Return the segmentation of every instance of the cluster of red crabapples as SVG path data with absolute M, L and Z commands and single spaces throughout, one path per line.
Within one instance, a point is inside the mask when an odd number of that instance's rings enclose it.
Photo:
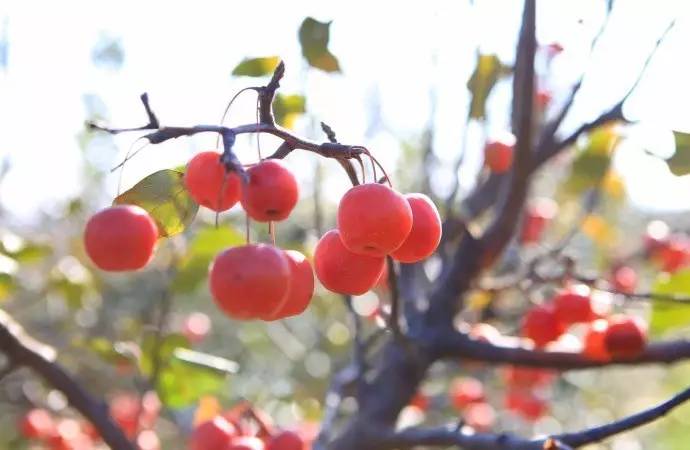
M 189 438 L 189 450 L 305 450 L 310 447 L 310 442 L 313 438 L 313 431 L 307 428 L 292 430 L 275 428 L 269 415 L 255 407 L 243 402 L 228 410 L 196 425 Z
M 365 293 L 377 284 L 385 269 L 387 255 L 402 263 L 412 263 L 427 259 L 436 249 L 441 239 L 441 223 L 437 208 L 426 195 L 416 193 L 404 195 L 383 184 L 372 183 L 354 186 L 341 199 L 337 214 L 337 228 L 326 232 L 318 242 L 314 255 L 315 272 L 319 280 L 327 289 L 340 294 L 360 295 Z
M 373 183 L 355 186 L 346 193 L 338 206 L 338 229 L 327 232 L 317 244 L 314 257 L 316 275 L 325 287 L 337 293 L 360 295 L 372 288 L 383 273 L 386 254 L 403 263 L 417 262 L 430 256 L 439 244 L 441 233 L 441 223 L 437 209 L 430 199 L 422 194 L 402 195 L 384 184 Z M 216 256 L 209 270 L 209 289 L 219 308 L 229 316 L 239 320 L 259 319 L 269 321 L 301 314 L 307 307 L 314 293 L 314 274 L 311 265 L 304 255 L 294 250 L 284 250 L 269 244 L 249 244 L 226 249 Z M 185 167 L 184 184 L 190 196 L 199 204 L 218 212 L 227 210 L 239 202 L 249 218 L 259 222 L 275 222 L 287 219 L 299 199 L 299 187 L 293 174 L 280 160 L 268 159 L 247 168 L 247 182 L 243 183 L 238 175 L 225 169 L 218 152 L 209 151 L 196 154 Z M 157 224 L 146 211 L 135 205 L 117 205 L 103 210 L 92 216 L 86 226 L 84 238 L 87 253 L 97 267 L 109 271 L 137 270 L 145 266 L 152 258 L 158 236 Z
M 18 431 L 26 438 L 42 445 L 40 448 L 44 448 L 52 450 L 89 450 L 101 448 L 102 439 L 98 432 L 91 423 L 85 420 L 68 417 L 62 417 L 42 408 L 35 408 L 26 412 L 21 418 L 18 424 Z M 119 393 L 111 399 L 109 412 L 112 418 L 123 431 L 128 438 L 135 441 L 139 450 L 161 450 L 160 440 L 153 428 L 159 416 L 161 404 L 155 392 L 149 391 L 141 397 L 132 393 Z
M 598 311 L 589 288 L 584 285 L 576 284 L 562 289 L 547 303 L 533 307 L 524 314 L 522 325 L 522 334 L 533 341 L 536 348 L 543 348 L 561 337 L 571 325 L 584 324 L 586 328 L 582 341 L 583 347 L 582 352 L 588 358 L 599 361 L 606 361 L 612 359 L 627 359 L 636 357 L 645 349 L 647 340 L 645 324 L 639 318 L 623 314 L 617 314 L 607 317 L 604 311 Z

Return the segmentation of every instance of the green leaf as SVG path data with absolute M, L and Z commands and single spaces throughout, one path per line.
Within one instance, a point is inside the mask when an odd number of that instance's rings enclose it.
M 277 55 L 268 57 L 246 58 L 232 70 L 232 75 L 239 76 L 261 77 L 262 76 L 271 75 L 281 60 Z
M 218 253 L 226 248 L 244 243 L 244 237 L 234 229 L 228 226 L 224 226 L 219 228 L 208 227 L 198 231 L 190 244 L 186 254 L 182 259 L 172 283 L 172 289 L 177 292 L 182 293 L 189 293 L 194 291 L 200 283 L 206 279 L 208 272 L 208 267 L 213 259 Z
M 12 294 L 16 287 L 15 281 L 11 274 L 2 272 L 0 272 L 0 301 L 4 300 Z
M 189 343 L 182 335 L 172 334 L 163 338 L 159 345 L 160 369 L 156 389 L 163 403 L 170 408 L 181 408 L 195 403 L 203 396 L 217 393 L 225 387 L 227 375 L 237 373 L 238 365 L 233 361 L 188 349 Z M 144 374 L 150 375 L 152 370 L 151 357 L 156 338 L 150 337 L 144 341 L 142 348 L 141 368 Z
M 337 58 L 332 54 L 328 48 L 331 22 L 320 22 L 310 17 L 306 17 L 299 28 L 299 39 L 303 55 L 307 61 L 311 66 L 327 72 L 340 72 L 340 67 Z
M 486 119 L 486 101 L 491 91 L 500 77 L 505 76 L 511 73 L 511 69 L 507 66 L 503 65 L 495 54 L 486 55 L 480 54 L 477 59 L 477 65 L 468 82 L 467 86 L 471 93 L 471 101 L 469 114 L 471 118 L 481 120 Z
M 273 103 L 273 108 L 276 120 L 278 124 L 287 128 L 292 128 L 297 117 L 306 112 L 306 100 L 304 96 L 296 94 L 290 95 L 284 95 L 279 93 L 276 96 Z
M 174 170 L 166 169 L 154 173 L 144 178 L 130 189 L 115 198 L 114 204 L 132 204 L 140 206 L 150 214 L 158 225 L 160 237 L 168 237 L 182 232 L 193 220 L 198 210 L 198 205 L 189 195 L 184 185 L 183 180 L 184 173 Z
M 154 353 L 158 354 L 159 363 L 161 370 L 170 362 L 176 348 L 190 348 L 189 340 L 183 335 L 178 333 L 173 333 L 157 338 L 156 336 L 149 334 L 143 340 L 141 347 L 140 368 L 143 374 L 150 376 L 153 370 L 153 364 L 152 357 Z
M 674 175 L 679 176 L 690 174 L 690 133 L 684 133 L 673 130 L 675 146 L 675 152 L 672 157 L 666 161 L 671 171 Z
M 683 328 L 690 326 L 690 305 L 676 304 L 665 302 L 657 302 L 652 299 L 652 313 L 651 317 L 650 330 L 653 335 L 657 336 L 674 329 Z M 690 295 L 690 269 L 684 269 L 669 275 L 664 273 L 659 276 L 652 287 L 652 293 L 666 295 L 670 294 L 677 295 Z
M 583 143 L 579 145 L 578 153 L 571 167 L 571 171 L 569 176 L 563 184 L 563 188 L 568 194 L 579 195 L 590 189 L 594 189 L 602 183 L 610 168 L 612 154 L 620 140 L 620 136 L 615 126 L 604 126 L 596 129 L 591 132 Z
M 159 375 L 159 381 L 156 387 L 157 392 L 163 404 L 170 408 L 177 409 L 186 407 L 196 403 L 201 397 L 218 393 L 225 388 L 227 375 L 225 372 L 173 358 L 161 371 Z

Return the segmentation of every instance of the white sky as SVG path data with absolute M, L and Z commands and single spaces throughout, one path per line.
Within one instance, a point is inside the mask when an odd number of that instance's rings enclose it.
M 79 192 L 82 157 L 75 137 L 82 131 L 85 111 L 83 95 L 89 93 L 100 96 L 108 108 L 113 126 L 138 126 L 145 121 L 137 96 L 148 90 L 155 111 L 166 125 L 216 123 L 229 97 L 240 88 L 256 82 L 250 79 L 230 79 L 231 69 L 245 56 L 281 55 L 288 69 L 282 92 L 306 92 L 310 112 L 334 127 L 343 142 L 366 144 L 384 163 L 393 164 L 402 139 L 417 137 L 429 121 L 430 110 L 429 91 L 434 85 L 438 96 L 436 150 L 442 161 L 453 161 L 460 147 L 467 101 L 466 79 L 473 68 L 475 43 L 510 62 L 522 3 L 514 0 L 475 0 L 473 9 L 467 1 L 380 2 L 307 0 L 286 2 L 192 1 L 82 1 L 66 2 L 7 0 L 0 3 L 0 28 L 8 17 L 9 61 L 7 72 L 0 71 L 0 156 L 9 155 L 13 166 L 0 190 L 0 203 L 24 220 Z M 641 152 L 642 147 L 668 155 L 671 141 L 666 129 L 690 130 L 687 44 L 690 40 L 689 8 L 683 0 L 617 0 L 614 15 L 601 47 L 588 66 L 592 73 L 566 126 L 572 127 L 615 102 L 631 83 L 648 51 L 672 17 L 680 18 L 626 112 L 645 123 L 629 140 L 617 161 L 634 203 L 657 210 L 677 210 L 690 208 L 690 177 L 672 178 L 664 163 Z M 567 50 L 554 67 L 554 88 L 568 86 L 586 62 L 589 43 L 603 16 L 603 0 L 541 0 L 538 27 L 541 42 L 561 41 Z M 332 21 L 331 49 L 338 57 L 345 74 L 334 76 L 304 69 L 296 34 L 301 20 L 308 15 Z M 208 136 L 150 147 L 126 167 L 124 186 L 155 170 L 185 163 L 191 153 L 212 146 L 216 137 Z M 90 54 L 101 32 L 122 38 L 126 64 L 116 73 L 94 67 Z M 365 137 L 374 92 L 379 92 L 382 115 L 389 131 Z M 231 123 L 253 121 L 253 103 L 248 96 L 231 115 Z M 464 188 L 471 187 L 479 159 L 477 150 L 460 172 Z M 118 154 L 104 156 L 106 166 L 122 158 L 135 136 L 127 135 L 117 137 Z M 347 185 L 344 175 L 329 177 L 326 192 L 337 197 Z M 501 112 L 510 93 L 506 86 L 497 88 L 489 103 Z M 296 167 L 311 166 L 312 156 L 302 155 L 289 161 Z M 492 129 L 504 127 L 506 117 L 492 115 Z M 449 174 L 438 173 L 435 182 L 440 190 Z M 118 176 L 112 175 L 107 189 L 114 192 Z M 245 159 L 254 156 L 246 147 Z

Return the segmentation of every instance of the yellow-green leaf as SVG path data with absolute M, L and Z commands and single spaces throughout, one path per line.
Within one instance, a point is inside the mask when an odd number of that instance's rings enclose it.
M 184 172 L 166 169 L 154 173 L 144 178 L 130 189 L 115 198 L 114 204 L 132 204 L 140 206 L 148 212 L 157 223 L 160 237 L 168 237 L 182 232 L 192 222 L 198 210 L 198 205 L 189 195 L 183 183 Z
M 653 335 L 657 336 L 674 329 L 685 328 L 690 326 L 690 304 L 679 304 L 652 300 L 652 313 L 651 317 L 650 330 Z M 662 273 L 653 284 L 652 293 L 666 295 L 670 294 L 675 295 L 686 296 L 690 295 L 690 269 L 686 269 L 670 274 Z
M 487 55 L 479 54 L 477 60 L 477 65 L 468 82 L 467 86 L 471 93 L 471 101 L 469 114 L 471 118 L 482 120 L 486 118 L 486 101 L 491 91 L 500 77 L 510 74 L 511 69 L 501 63 L 498 57 L 494 54 Z
M 305 113 L 306 100 L 304 96 L 296 94 L 289 95 L 277 94 L 273 103 L 273 108 L 276 120 L 278 124 L 287 128 L 291 128 L 294 126 L 294 122 L 299 115 Z
M 308 16 L 302 23 L 299 29 L 299 39 L 303 55 L 307 61 L 311 66 L 327 72 L 340 72 L 340 67 L 337 58 L 332 54 L 328 48 L 331 22 L 320 22 Z
M 239 76 L 244 76 L 257 77 L 266 76 L 272 74 L 279 63 L 281 59 L 277 56 L 246 58 L 235 67 L 232 72 L 232 75 Z
M 672 157 L 667 160 L 668 167 L 674 175 L 680 176 L 685 175 L 690 173 L 690 133 L 686 133 L 674 131 L 675 152 Z

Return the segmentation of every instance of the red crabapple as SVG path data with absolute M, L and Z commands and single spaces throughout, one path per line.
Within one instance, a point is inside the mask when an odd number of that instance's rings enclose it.
M 543 347 L 550 342 L 555 340 L 563 333 L 564 329 L 563 325 L 558 319 L 553 308 L 549 306 L 535 306 L 526 313 L 523 319 L 522 326 L 522 334 L 526 337 L 532 340 L 537 348 Z
M 598 319 L 589 324 L 585 332 L 583 340 L 583 354 L 588 358 L 595 361 L 607 361 L 610 359 L 610 355 L 606 348 L 605 341 L 608 325 L 607 319 Z
M 343 244 L 352 252 L 359 254 L 378 257 L 384 256 L 392 252 L 401 246 L 409 235 L 413 225 L 413 215 L 410 205 L 404 196 L 386 185 L 375 183 L 354 186 L 342 197 L 338 209 L 337 218 L 338 228 Z
M 282 161 L 274 159 L 267 159 L 246 170 L 250 180 L 243 188 L 241 203 L 248 216 L 259 222 L 280 221 L 286 219 L 294 208 L 299 198 L 299 187 L 295 176 Z
M 493 173 L 505 173 L 512 167 L 514 154 L 515 138 L 512 134 L 506 132 L 505 134 L 488 141 L 485 147 L 485 151 L 484 155 L 485 159 L 485 164 Z
M 485 399 L 483 384 L 478 380 L 474 378 L 463 378 L 454 380 L 451 385 L 449 391 L 449 398 L 452 405 L 458 410 L 462 410 L 472 403 L 480 402 Z
M 584 285 L 576 285 L 568 288 L 557 294 L 552 300 L 555 313 L 557 320 L 566 326 L 576 323 L 588 322 L 593 319 L 594 315 L 590 293 L 590 289 Z
M 36 408 L 27 412 L 20 421 L 19 425 L 19 429 L 24 437 L 32 439 L 44 439 L 52 435 L 55 429 L 55 424 L 52 415 L 45 409 Z
M 617 315 L 609 318 L 608 328 L 605 333 L 604 342 L 607 352 L 614 358 L 620 358 L 624 359 L 633 358 L 640 354 L 645 348 L 647 339 L 645 326 L 638 318 L 622 315 Z
M 287 297 L 282 307 L 281 307 L 272 314 L 261 318 L 267 320 L 275 320 L 292 316 L 298 315 L 305 311 L 309 304 L 314 292 L 314 274 L 310 263 L 302 253 L 292 250 L 286 250 L 284 253 L 289 264 L 290 272 L 290 287 L 288 291 Z
M 195 427 L 190 437 L 189 446 L 190 450 L 227 450 L 236 435 L 236 428 L 222 416 L 217 416 L 212 419 L 202 423 Z
M 284 430 L 271 438 L 265 450 L 305 450 L 305 444 L 303 439 L 296 433 L 292 431 Z
M 380 277 L 385 265 L 385 258 L 353 253 L 345 247 L 340 238 L 340 230 L 331 230 L 324 234 L 317 244 L 314 255 L 314 266 L 317 277 L 326 288 L 337 293 L 355 295 L 362 295 L 372 288 Z
M 283 251 L 273 246 L 262 244 L 250 244 L 242 246 L 230 248 L 217 255 L 210 268 L 209 281 L 210 290 L 215 301 L 221 310 L 231 317 L 240 320 L 253 319 L 271 315 L 284 305 L 290 285 L 290 266 Z
M 391 255 L 394 259 L 404 263 L 412 263 L 420 261 L 431 256 L 438 246 L 441 238 L 441 222 L 439 213 L 436 207 L 429 197 L 423 194 L 417 193 L 412 194 L 406 194 L 405 198 L 409 204 L 411 209 L 413 218 L 411 231 L 401 246 L 392 252 Z
M 206 151 L 197 154 L 187 164 L 184 176 L 184 184 L 191 197 L 199 204 L 215 211 L 224 211 L 229 209 L 239 201 L 241 192 L 241 181 L 237 173 L 227 171 L 222 162 L 220 153 L 213 151 Z
M 84 239 L 85 248 L 88 255 L 95 265 L 99 268 L 106 271 L 123 271 L 136 270 L 144 267 L 152 258 L 158 235 L 158 229 L 156 223 L 143 208 L 133 205 L 117 205 L 102 210 L 92 216 L 86 224 Z

